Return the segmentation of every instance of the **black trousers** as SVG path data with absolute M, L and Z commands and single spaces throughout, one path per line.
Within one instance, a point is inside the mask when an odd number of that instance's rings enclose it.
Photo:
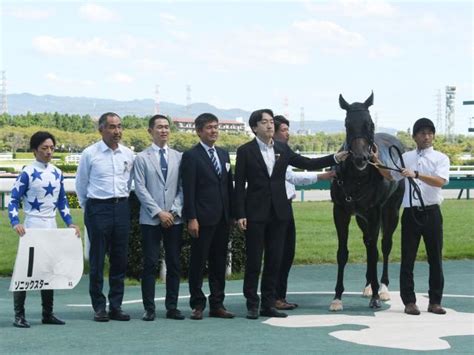
M 279 277 L 277 281 L 276 294 L 276 299 L 282 300 L 286 300 L 287 289 L 289 273 L 293 263 L 295 254 L 296 240 L 296 236 L 295 221 L 293 215 L 289 222 L 284 240 L 283 252 L 281 264 L 280 269 Z
M 42 312 L 43 316 L 49 315 L 53 313 L 53 309 L 54 291 L 52 290 L 41 290 Z M 13 292 L 14 308 L 15 316 L 25 316 L 25 307 L 26 291 L 19 291 Z
M 414 288 L 414 280 L 413 275 L 414 265 L 421 237 L 423 237 L 429 265 L 429 299 L 430 303 L 440 304 L 442 297 L 444 285 L 444 279 L 442 266 L 443 226 L 443 218 L 439 206 L 434 205 L 424 212 L 415 209 L 405 208 L 402 215 L 401 228 L 401 247 L 400 292 L 402 300 L 405 305 L 409 303 L 416 303 L 416 298 Z M 424 223 L 421 226 L 417 224 L 414 218 Z
M 121 200 L 117 202 L 111 202 L 89 199 L 86 204 L 85 217 L 85 225 L 86 225 L 90 242 L 89 262 L 90 268 L 90 276 L 89 291 L 93 307 L 95 312 L 106 309 L 106 298 L 102 292 L 103 286 L 103 273 L 105 258 L 108 253 L 110 266 L 109 273 L 109 290 L 108 297 L 110 310 L 116 310 L 120 308 L 122 303 L 124 291 L 124 282 L 127 266 L 129 237 L 131 224 L 130 221 L 130 212 L 128 199 Z
M 265 251 L 263 271 L 261 282 L 261 306 L 264 310 L 275 306 L 276 289 L 279 276 L 284 244 L 289 221 L 284 221 L 278 220 L 273 212 L 266 222 L 257 222 L 247 220 L 247 229 L 245 234 L 246 248 L 246 264 L 243 288 L 244 295 L 247 300 L 246 304 L 248 309 L 259 309 L 260 299 L 257 293 L 263 254 Z
M 200 226 L 198 238 L 192 238 L 189 271 L 190 308 L 205 309 L 206 305 L 206 297 L 202 290 L 203 276 L 207 261 L 209 274 L 208 278 L 210 291 L 209 304 L 211 310 L 222 308 L 225 296 L 225 275 L 227 264 L 227 258 L 229 234 L 229 224 L 223 217 L 218 224 L 210 226 Z
M 160 253 L 160 243 L 163 239 L 165 253 L 166 269 L 166 292 L 165 305 L 167 310 L 176 309 L 178 300 L 180 280 L 180 257 L 182 242 L 182 238 L 183 224 L 174 225 L 169 228 L 164 228 L 160 225 L 140 225 L 142 233 L 143 267 L 141 286 L 143 303 L 145 310 L 155 311 L 155 288 L 158 265 Z

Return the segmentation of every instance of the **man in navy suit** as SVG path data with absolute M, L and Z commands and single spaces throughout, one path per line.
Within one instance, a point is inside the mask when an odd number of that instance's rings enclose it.
M 261 285 L 261 306 L 260 315 L 270 317 L 287 317 L 285 313 L 278 311 L 275 307 L 276 288 L 283 252 L 285 237 L 292 214 L 291 205 L 287 197 L 285 185 L 285 178 L 288 165 L 307 170 L 315 170 L 334 165 L 347 156 L 347 151 L 319 158 L 311 159 L 299 155 L 292 151 L 286 144 L 273 140 L 274 130 L 273 112 L 268 109 L 253 111 L 249 119 L 249 125 L 257 138 L 237 148 L 237 156 L 235 178 L 235 213 L 240 228 L 245 231 L 246 243 L 246 265 L 243 290 L 247 301 L 247 319 L 257 319 L 259 315 L 260 298 L 257 293 L 258 282 L 264 250 L 265 254 Z
M 208 262 L 210 295 L 209 300 L 210 311 L 208 316 L 223 318 L 233 318 L 234 314 L 226 310 L 224 306 L 225 273 L 227 262 L 227 251 L 231 213 L 231 197 L 233 193 L 233 182 L 229 155 L 227 151 L 215 146 L 218 136 L 218 118 L 211 113 L 205 113 L 198 116 L 195 120 L 195 129 L 201 141 L 182 155 L 181 170 L 183 185 L 183 195 L 184 199 L 183 210 L 184 215 L 187 220 L 187 229 L 192 238 L 189 272 L 190 305 L 192 309 L 191 319 L 201 320 L 206 306 L 206 298 L 202 290 L 203 274 L 207 260 Z
M 153 141 L 152 145 L 137 155 L 134 166 L 135 192 L 140 202 L 140 225 L 142 233 L 142 247 L 144 256 L 143 273 L 141 283 L 143 303 L 145 312 L 142 318 L 145 321 L 153 321 L 155 317 L 155 305 L 154 301 L 156 273 L 160 250 L 160 243 L 162 239 L 165 251 L 166 271 L 166 294 L 165 305 L 167 310 L 166 317 L 170 319 L 182 320 L 184 317 L 177 307 L 180 279 L 180 258 L 183 226 L 182 215 L 182 203 L 183 195 L 179 171 L 182 154 L 168 146 L 170 131 L 170 123 L 168 117 L 161 115 L 156 115 L 150 118 L 148 131 L 152 137 Z

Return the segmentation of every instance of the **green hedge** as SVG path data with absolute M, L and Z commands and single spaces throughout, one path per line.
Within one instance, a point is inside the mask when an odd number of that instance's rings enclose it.
M 132 192 L 129 199 L 131 210 L 131 218 L 132 224 L 129 245 L 129 253 L 128 260 L 127 277 L 133 278 L 138 280 L 141 278 L 143 257 L 141 242 L 141 233 L 139 223 L 139 212 L 140 204 L 136 195 Z M 245 264 L 245 258 L 244 235 L 236 226 L 232 226 L 230 234 L 232 261 L 232 273 L 243 272 Z M 183 241 L 180 260 L 181 262 L 181 277 L 187 278 L 189 270 L 189 266 L 191 238 L 187 232 L 186 225 L 183 231 Z M 70 208 L 79 208 L 78 200 L 75 193 L 67 193 Z M 160 257 L 163 258 L 163 249 Z
M 60 169 L 63 173 L 76 173 L 78 166 L 77 164 L 55 164 L 56 167 Z
M 0 171 L 1 171 L 9 173 L 15 173 L 15 169 L 12 167 L 1 167 L 0 165 Z

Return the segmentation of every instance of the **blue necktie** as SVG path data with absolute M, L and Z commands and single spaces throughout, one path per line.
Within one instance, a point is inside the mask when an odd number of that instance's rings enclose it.
M 164 178 L 165 182 L 167 178 L 167 176 L 168 164 L 165 158 L 165 149 L 161 148 L 159 152 L 160 152 L 160 162 L 162 174 Z
M 217 174 L 219 178 L 221 177 L 221 173 L 220 168 L 217 162 L 216 158 L 214 154 L 215 150 L 214 148 L 211 148 L 208 150 L 211 161 Z

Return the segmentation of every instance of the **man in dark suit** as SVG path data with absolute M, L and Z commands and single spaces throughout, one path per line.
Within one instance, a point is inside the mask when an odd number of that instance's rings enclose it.
M 166 297 L 165 304 L 167 311 L 165 316 L 169 319 L 181 320 L 185 318 L 177 307 L 180 279 L 180 259 L 183 227 L 182 214 L 182 189 L 179 171 L 182 153 L 170 148 L 168 144 L 170 132 L 170 123 L 168 117 L 161 115 L 156 115 L 150 118 L 148 131 L 152 137 L 153 141 L 152 145 L 137 155 L 134 166 L 135 191 L 141 205 L 140 210 L 140 227 L 142 232 L 143 260 L 143 273 L 141 283 L 143 303 L 145 312 L 142 318 L 145 321 L 153 321 L 155 317 L 155 283 L 157 266 L 160 252 L 160 244 L 162 239 L 164 243 L 166 267 Z
M 268 109 L 254 111 L 249 118 L 249 125 L 257 138 L 241 146 L 237 151 L 237 157 L 235 179 L 235 212 L 240 228 L 245 231 L 246 243 L 246 265 L 243 290 L 247 301 L 247 319 L 257 319 L 259 315 L 260 298 L 257 294 L 258 282 L 261 266 L 263 252 L 265 251 L 264 264 L 261 285 L 261 306 L 260 315 L 270 317 L 287 317 L 285 313 L 277 311 L 275 307 L 276 286 L 280 268 L 286 231 L 291 217 L 291 206 L 286 194 L 285 181 L 286 171 L 289 164 L 301 169 L 314 170 L 334 165 L 347 156 L 347 151 L 319 158 L 311 159 L 299 155 L 294 152 L 284 143 L 273 141 L 274 129 L 273 112 Z
M 225 273 L 227 262 L 227 251 L 231 213 L 231 196 L 233 192 L 233 182 L 229 155 L 227 151 L 215 146 L 218 136 L 218 118 L 211 113 L 205 113 L 198 116 L 195 120 L 195 129 L 201 141 L 182 155 L 181 170 L 183 185 L 183 195 L 184 199 L 183 210 L 184 215 L 187 220 L 187 229 L 192 238 L 189 272 L 190 305 L 192 309 L 191 319 L 201 320 L 206 306 L 206 298 L 202 290 L 203 274 L 207 260 L 208 262 L 210 296 L 209 301 L 210 310 L 208 316 L 223 318 L 233 318 L 234 314 L 226 310 L 224 306 Z

